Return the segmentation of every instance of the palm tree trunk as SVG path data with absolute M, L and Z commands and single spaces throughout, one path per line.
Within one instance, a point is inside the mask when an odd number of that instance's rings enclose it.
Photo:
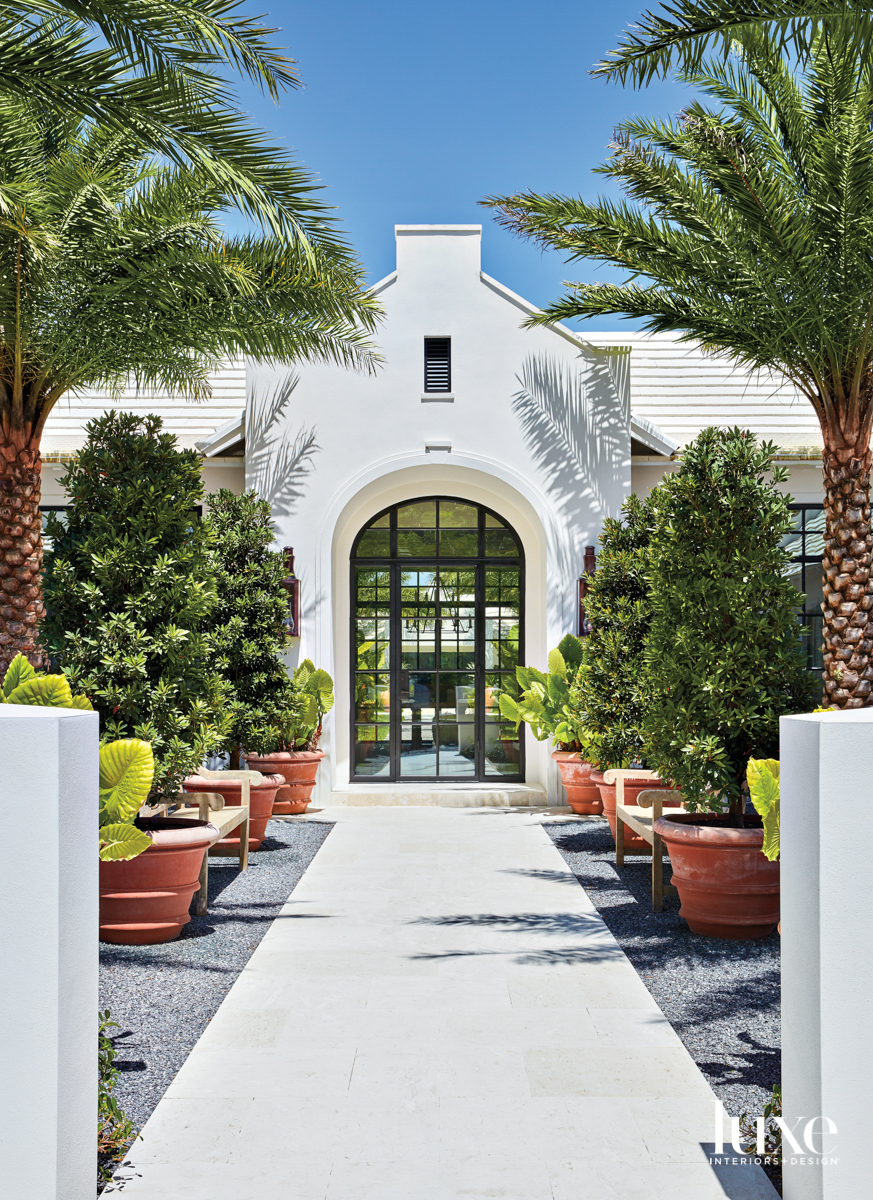
M 826 529 L 823 567 L 824 575 L 824 683 L 827 703 L 838 708 L 858 708 L 870 705 L 873 680 L 873 582 L 870 578 L 873 547 L 870 520 L 870 485 L 871 453 L 868 432 L 849 440 L 835 431 L 827 431 L 823 453 Z
M 40 503 L 41 493 L 41 460 L 39 448 L 27 431 L 0 429 L 0 670 L 4 674 L 12 659 L 20 652 L 35 666 L 43 665 L 43 656 L 38 644 L 38 626 L 44 612 L 41 581 L 43 554 L 42 547 Z

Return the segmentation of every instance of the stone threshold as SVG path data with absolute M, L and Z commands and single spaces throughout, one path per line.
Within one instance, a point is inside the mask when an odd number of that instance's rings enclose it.
M 379 786 L 351 785 L 331 791 L 329 805 L 344 807 L 384 807 L 388 806 L 477 808 L 486 807 L 512 807 L 539 808 L 548 806 L 547 792 L 541 786 L 522 784 L 507 784 L 498 787 L 488 784 L 471 785 L 391 784 Z

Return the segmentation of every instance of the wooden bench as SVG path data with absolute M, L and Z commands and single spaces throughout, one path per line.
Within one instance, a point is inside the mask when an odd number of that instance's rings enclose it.
M 218 835 L 204 854 L 199 879 L 199 889 L 196 895 L 196 913 L 200 916 L 206 915 L 208 898 L 208 857 L 219 841 L 235 829 L 240 828 L 239 867 L 242 872 L 248 869 L 249 820 L 249 803 L 238 806 L 227 806 L 223 796 L 218 793 L 181 793 L 177 795 L 178 809 L 164 814 L 170 819 L 197 819 L 209 821 L 218 831 Z M 244 786 L 245 798 L 248 802 L 248 788 Z
M 240 804 L 248 810 L 250 806 L 250 799 L 251 785 L 261 783 L 264 778 L 263 774 L 257 771 L 243 770 L 232 771 L 228 770 L 213 771 L 206 768 L 198 768 L 196 774 L 202 778 L 209 780 L 230 780 L 241 781 Z M 218 856 L 233 856 L 236 852 L 233 847 L 225 847 L 216 842 L 211 852 Z M 190 793 L 189 803 L 193 803 L 197 793 Z
M 620 816 L 617 805 L 616 823 L 617 831 L 626 825 L 652 845 L 652 911 L 662 911 L 664 894 L 679 895 L 675 885 L 663 883 L 663 865 L 664 841 L 654 829 L 655 822 L 663 815 L 665 809 L 669 812 L 685 812 L 681 799 L 681 794 L 674 790 L 658 789 L 647 789 L 639 793 L 637 806 L 622 805 Z M 619 840 L 617 836 L 617 865 L 621 865 L 619 858 Z
M 654 830 L 654 822 L 662 816 L 665 808 L 675 811 L 684 811 L 681 794 L 674 790 L 651 788 L 639 792 L 637 805 L 624 804 L 624 779 L 629 778 L 655 780 L 659 778 L 656 772 L 640 770 L 610 770 L 605 773 L 604 782 L 616 784 L 616 867 L 623 867 L 626 853 L 651 853 L 652 863 L 652 911 L 662 911 L 664 894 L 677 895 L 676 886 L 663 884 L 663 840 Z M 626 851 L 624 843 L 625 826 L 651 846 L 651 851 Z

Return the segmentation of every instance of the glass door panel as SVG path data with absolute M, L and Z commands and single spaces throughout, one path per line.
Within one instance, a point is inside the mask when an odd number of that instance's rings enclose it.
M 391 594 L 390 569 L 357 568 L 354 573 L 354 667 L 353 723 L 354 733 L 354 774 L 362 776 L 389 777 L 391 772 L 391 627 Z
M 518 567 L 485 565 L 484 569 L 485 728 L 484 733 L 484 775 L 489 776 L 515 776 L 519 773 L 520 751 L 519 736 L 513 725 L 501 718 L 496 698 L 501 690 L 516 698 L 519 691 L 514 669 L 519 665 L 521 572 Z
M 523 751 L 514 729 L 501 720 L 496 698 L 500 688 L 517 695 L 515 668 L 521 660 L 521 608 L 523 581 L 520 545 L 511 529 L 493 513 L 465 501 L 436 496 L 397 506 L 374 519 L 359 535 L 354 546 L 352 602 L 354 698 L 353 705 L 354 777 L 364 780 L 482 780 L 495 777 L 522 779 Z M 367 563 L 370 556 L 384 561 Z

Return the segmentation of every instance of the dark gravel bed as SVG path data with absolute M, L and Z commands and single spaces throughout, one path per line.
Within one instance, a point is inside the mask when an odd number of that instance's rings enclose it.
M 662 913 L 651 912 L 651 862 L 645 859 L 627 859 L 625 868 L 616 869 L 614 844 L 605 820 L 546 824 L 547 831 L 658 1004 L 730 1114 L 761 1114 L 774 1084 L 779 1083 L 781 1071 L 780 992 L 780 939 L 778 933 L 753 941 L 732 941 L 693 934 L 678 915 L 679 899 L 667 895 Z M 670 882 L 669 862 L 665 870 L 665 881 Z
M 260 851 L 249 855 L 249 870 L 240 874 L 236 858 L 211 858 L 209 866 L 209 911 L 205 917 L 194 916 L 176 941 L 154 946 L 100 946 L 100 1009 L 108 1008 L 120 1028 L 112 1031 L 120 1074 L 115 1094 L 122 1109 L 138 1128 L 142 1127 L 331 830 L 330 823 L 274 821 L 270 821 Z

